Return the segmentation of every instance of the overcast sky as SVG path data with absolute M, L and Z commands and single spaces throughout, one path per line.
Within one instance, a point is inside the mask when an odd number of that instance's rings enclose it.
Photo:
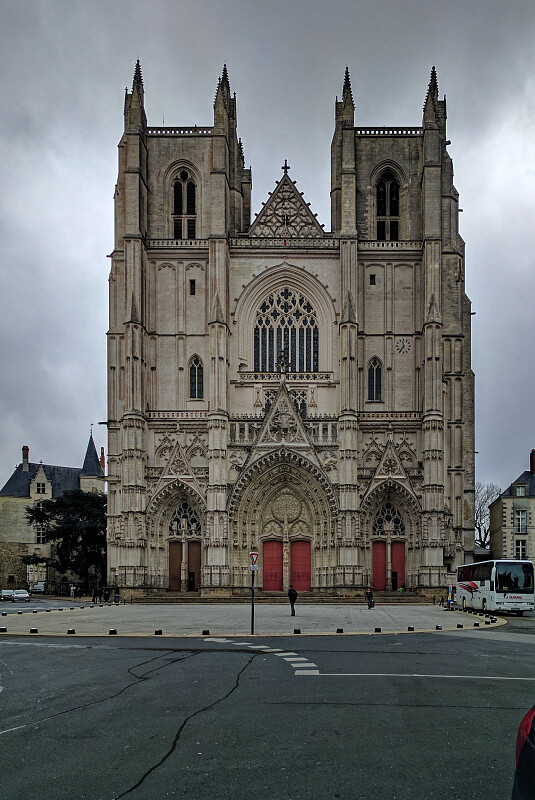
M 81 466 L 92 422 L 97 447 L 106 446 L 105 428 L 97 424 L 106 418 L 106 354 L 108 254 L 113 247 L 113 199 L 125 86 L 131 86 L 136 58 L 142 62 L 148 125 L 211 125 L 216 84 L 225 61 L 238 104 L 238 131 L 253 172 L 253 211 L 258 211 L 287 157 L 294 178 L 326 229 L 330 229 L 330 150 L 335 96 L 340 96 L 346 63 L 350 69 L 358 125 L 419 126 L 431 67 L 436 64 L 440 95 L 447 94 L 448 133 L 462 209 L 461 233 L 466 242 L 466 287 L 473 304 L 473 367 L 476 374 L 476 419 L 477 479 L 506 486 L 528 467 L 534 435 L 535 361 L 533 342 L 535 283 L 535 252 L 531 235 L 535 227 L 535 2 L 509 0 L 329 0 L 151 0 L 0 0 L 0 47 L 3 72 L 0 119 L 0 278 L 0 487 L 21 459 L 21 445 L 30 445 L 30 460 L 68 466 Z

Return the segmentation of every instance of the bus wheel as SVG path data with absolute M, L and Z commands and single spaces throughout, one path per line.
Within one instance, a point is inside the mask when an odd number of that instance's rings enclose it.
M 520 617 L 523 616 L 524 612 L 523 610 L 518 610 L 514 613 L 516 613 L 516 615 Z
M 462 602 L 462 607 L 464 611 L 465 611 L 467 607 L 466 602 L 466 598 L 463 597 Z
M 482 604 L 482 610 L 485 614 L 487 610 L 487 603 L 485 599 L 483 599 Z

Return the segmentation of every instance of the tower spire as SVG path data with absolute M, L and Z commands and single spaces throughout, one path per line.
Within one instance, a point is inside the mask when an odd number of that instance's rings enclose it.
M 436 116 L 438 97 L 438 84 L 435 66 L 433 64 L 424 105 L 423 112 L 424 122 L 429 121 L 427 122 L 436 121 Z
M 137 90 L 142 94 L 144 90 L 142 73 L 139 58 L 136 62 L 133 80 L 132 93 L 133 93 Z
M 353 110 L 355 107 L 353 97 L 348 66 L 346 64 L 345 72 L 343 90 L 342 98 L 342 102 L 345 104 L 348 99 L 353 107 Z

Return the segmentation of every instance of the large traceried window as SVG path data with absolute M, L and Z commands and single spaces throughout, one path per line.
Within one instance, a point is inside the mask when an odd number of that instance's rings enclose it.
M 194 356 L 190 362 L 190 399 L 203 399 L 203 365 L 198 356 Z
M 190 506 L 188 502 L 182 502 L 175 511 L 169 525 L 169 535 L 178 537 L 182 535 L 189 536 L 200 536 L 201 532 L 201 524 L 198 516 L 194 509 Z
M 197 231 L 197 208 L 196 185 L 192 175 L 187 170 L 182 169 L 173 184 L 172 213 L 173 235 L 173 239 L 195 239 Z
M 268 296 L 262 303 L 257 313 L 254 331 L 254 367 L 255 371 L 270 372 L 275 371 L 280 354 L 284 352 L 287 362 L 287 367 L 290 372 L 303 372 L 318 371 L 319 355 L 319 332 L 316 313 L 308 299 L 298 292 L 286 287 L 281 290 Z
M 392 503 L 386 502 L 378 512 L 375 518 L 372 531 L 373 535 L 380 536 L 384 535 L 385 529 L 391 532 L 395 536 L 403 536 L 405 533 L 405 525 L 402 516 Z
M 368 401 L 382 401 L 382 365 L 380 360 L 376 356 L 370 360 L 368 367 Z
M 377 240 L 386 241 L 398 241 L 399 237 L 399 194 L 400 184 L 393 172 L 387 168 L 381 175 L 376 185 L 376 236 Z

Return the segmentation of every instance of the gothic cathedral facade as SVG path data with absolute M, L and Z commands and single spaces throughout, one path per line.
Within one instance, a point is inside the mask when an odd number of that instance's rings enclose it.
M 473 547 L 474 451 L 474 396 L 470 338 L 471 313 L 464 282 L 464 244 L 458 232 L 458 199 L 446 137 L 446 101 L 439 98 L 435 69 L 431 74 L 420 128 L 358 128 L 348 70 L 340 102 L 337 98 L 331 154 L 331 233 L 319 224 L 285 165 L 273 191 L 251 223 L 251 177 L 237 133 L 236 98 L 231 92 L 226 66 L 218 83 L 212 127 L 148 127 L 144 107 L 144 86 L 138 61 L 131 92 L 126 92 L 115 201 L 115 244 L 111 258 L 108 357 L 109 501 L 108 551 L 109 583 L 141 592 L 198 590 L 203 596 L 240 596 L 251 585 L 250 551 L 259 552 L 257 585 L 264 593 L 286 591 L 289 584 L 313 594 L 353 595 L 370 585 L 379 590 L 438 588 L 452 582 L 456 566 L 471 558 Z

